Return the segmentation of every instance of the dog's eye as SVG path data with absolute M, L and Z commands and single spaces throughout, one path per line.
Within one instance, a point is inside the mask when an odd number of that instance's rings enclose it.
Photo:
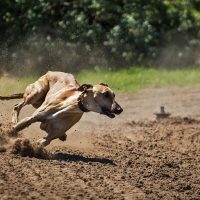
M 109 97 L 109 92 L 105 92 L 102 94 L 106 97 Z

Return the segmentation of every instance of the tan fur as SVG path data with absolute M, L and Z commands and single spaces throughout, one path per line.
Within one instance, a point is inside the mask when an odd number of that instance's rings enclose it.
M 47 146 L 53 139 L 60 138 L 61 140 L 65 140 L 66 136 L 65 132 L 68 130 L 76 123 L 80 120 L 84 112 L 80 108 L 78 104 L 78 99 L 82 93 L 81 100 L 82 104 L 87 110 L 106 115 L 112 118 L 116 115 L 113 114 L 119 114 L 124 110 L 116 103 L 114 94 L 112 90 L 104 84 L 96 85 L 87 88 L 85 85 L 81 86 L 79 84 L 76 80 L 73 75 L 67 73 L 59 72 L 53 72 L 49 71 L 43 76 L 38 79 L 35 83 L 31 84 L 27 87 L 23 96 L 23 101 L 16 105 L 15 105 L 12 118 L 12 122 L 17 124 L 13 125 L 14 131 L 19 131 L 38 121 L 41 122 L 40 128 L 46 132 L 47 136 L 38 140 L 43 146 Z M 18 116 L 21 108 L 27 104 L 31 104 L 38 109 L 29 117 L 27 117 L 19 122 L 18 121 Z

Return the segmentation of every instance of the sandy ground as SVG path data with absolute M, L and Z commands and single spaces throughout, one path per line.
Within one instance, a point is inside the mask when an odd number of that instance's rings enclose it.
M 114 119 L 109 119 L 108 117 L 93 113 L 84 114 L 83 118 L 68 133 L 67 141 L 63 142 L 56 140 L 51 143 L 47 148 L 43 149 L 35 145 L 35 141 L 46 134 L 39 129 L 38 123 L 32 125 L 20 133 L 17 138 L 7 134 L 11 117 L 12 107 L 19 101 L 13 100 L 0 102 L 1 109 L 0 136 L 0 199 L 88 199 L 125 199 L 129 200 L 140 199 L 200 199 L 200 105 L 200 87 L 194 87 L 190 88 L 151 89 L 139 91 L 139 93 L 118 95 L 116 99 L 125 111 Z M 170 119 L 156 120 L 154 113 L 160 111 L 160 106 L 164 106 L 166 112 L 171 112 Z M 29 116 L 35 110 L 30 106 L 26 106 L 22 111 L 20 115 L 21 119 L 26 116 Z

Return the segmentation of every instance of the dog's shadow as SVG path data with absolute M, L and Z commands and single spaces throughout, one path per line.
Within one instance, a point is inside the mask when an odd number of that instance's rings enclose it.
M 54 161 L 55 160 L 66 161 L 74 161 L 76 162 L 81 161 L 86 163 L 90 162 L 94 162 L 104 164 L 109 164 L 115 166 L 117 166 L 112 160 L 104 158 L 90 158 L 79 155 L 73 154 L 56 153 L 55 153 L 53 156 Z

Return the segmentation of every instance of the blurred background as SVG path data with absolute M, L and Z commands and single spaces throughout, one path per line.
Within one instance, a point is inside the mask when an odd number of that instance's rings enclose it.
M 35 74 L 40 75 L 44 73 L 48 70 L 58 70 L 72 72 L 76 72 L 85 69 L 96 70 L 103 69 L 111 71 L 133 66 L 137 66 L 171 69 L 177 68 L 200 67 L 200 0 L 136 0 L 59 0 L 33 0 L 29 1 L 25 0 L 6 0 L 0 2 L 0 75 L 4 73 L 10 73 L 20 76 Z

